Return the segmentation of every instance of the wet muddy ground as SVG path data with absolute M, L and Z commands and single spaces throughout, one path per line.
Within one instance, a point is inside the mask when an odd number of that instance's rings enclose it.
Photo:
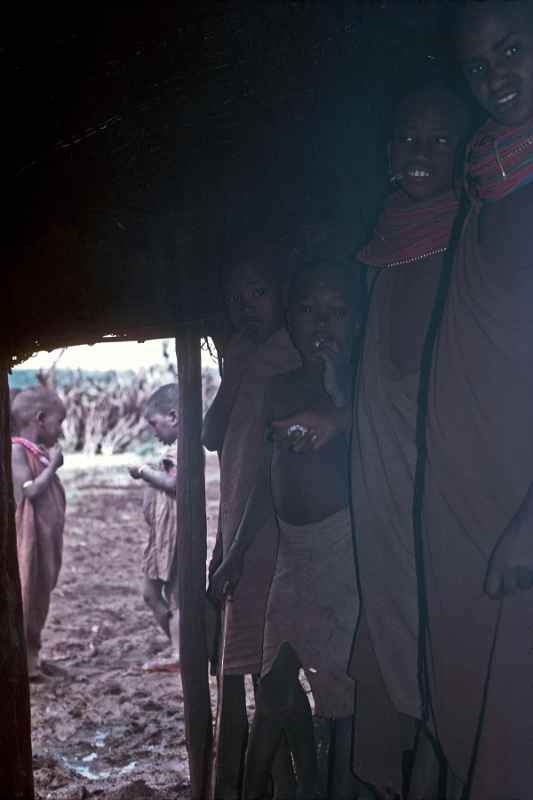
M 188 797 L 188 770 L 184 732 L 182 687 L 179 675 L 142 672 L 142 663 L 167 648 L 167 639 L 160 633 L 142 599 L 142 553 L 147 533 L 141 507 L 142 487 L 128 476 L 125 457 L 87 460 L 70 457 L 61 471 L 68 504 L 63 566 L 44 633 L 42 656 L 52 669 L 65 673 L 31 686 L 34 769 L 37 800 L 79 800 L 96 797 L 108 800 L 175 800 Z M 207 457 L 207 487 L 209 542 L 214 543 L 218 499 L 218 472 L 216 458 Z

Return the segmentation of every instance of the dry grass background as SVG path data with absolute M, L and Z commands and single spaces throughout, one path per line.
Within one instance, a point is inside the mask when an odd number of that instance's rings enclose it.
M 144 453 L 152 452 L 154 448 L 153 436 L 143 416 L 143 409 L 148 398 L 160 386 L 177 381 L 176 363 L 169 353 L 169 342 L 164 342 L 161 363 L 134 372 L 114 370 L 100 373 L 79 370 L 61 371 L 61 353 L 50 370 L 35 373 L 35 380 L 56 390 L 66 406 L 66 417 L 63 427 L 62 448 L 67 453 L 83 453 L 89 455 L 112 455 L 132 451 Z M 203 368 L 203 402 L 205 411 L 213 399 L 219 382 L 218 369 L 214 368 Z M 19 390 L 13 388 L 12 396 Z

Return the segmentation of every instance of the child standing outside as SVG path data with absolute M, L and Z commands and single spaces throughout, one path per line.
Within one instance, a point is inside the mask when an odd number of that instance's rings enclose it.
M 292 449 L 292 437 L 305 435 L 304 429 L 289 430 L 277 432 L 274 442 L 264 446 L 263 463 L 232 544 L 212 582 L 218 590 L 227 582 L 238 587 L 249 544 L 261 537 L 265 519 L 274 509 L 280 533 L 277 561 L 267 607 L 263 651 L 262 673 L 247 760 L 244 795 L 249 800 L 266 796 L 268 774 L 283 732 L 287 735 L 298 779 L 298 797 L 313 798 L 316 791 L 316 756 L 311 719 L 303 708 L 297 673 L 302 666 L 312 687 L 317 714 L 345 722 L 336 726 L 338 770 L 332 777 L 332 795 L 338 800 L 355 796 L 355 783 L 349 769 L 355 688 L 347 670 L 358 611 L 356 578 L 349 507 L 348 438 L 341 432 L 322 448 L 300 456 Z M 285 419 L 311 406 L 333 402 L 337 408 L 350 404 L 353 368 L 351 362 L 357 319 L 357 290 L 353 267 L 342 264 L 320 264 L 294 275 L 289 301 L 289 332 L 304 364 L 297 369 L 271 379 L 265 397 L 265 420 Z
M 57 393 L 38 385 L 21 392 L 14 399 L 12 405 L 12 426 L 16 434 L 12 439 L 12 473 L 16 511 L 17 547 L 21 585 L 28 671 L 30 680 L 39 679 L 45 670 L 39 659 L 41 636 L 49 610 L 51 594 L 56 585 L 61 567 L 66 502 L 63 488 L 56 471 L 63 465 L 62 451 L 57 445 L 65 415 L 65 408 Z
M 143 594 L 145 602 L 151 609 L 160 627 L 171 642 L 172 653 L 169 657 L 152 659 L 142 667 L 147 671 L 179 672 L 179 617 L 177 555 L 176 465 L 177 413 L 178 385 L 173 383 L 161 387 L 152 394 L 146 404 L 144 415 L 155 435 L 166 447 L 158 468 L 146 465 L 129 467 L 131 478 L 144 481 L 146 485 L 143 506 L 145 517 L 149 527 L 149 536 L 144 555 L 144 576 Z

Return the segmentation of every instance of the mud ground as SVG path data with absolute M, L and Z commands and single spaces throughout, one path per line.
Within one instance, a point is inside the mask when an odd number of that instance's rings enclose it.
M 34 771 L 37 800 L 82 800 L 93 797 L 108 800 L 176 800 L 189 797 L 181 680 L 178 675 L 142 672 L 142 663 L 167 648 L 167 639 L 160 633 L 142 599 L 142 555 L 146 532 L 141 506 L 142 487 L 128 475 L 125 462 L 134 463 L 134 458 L 118 457 L 104 459 L 98 456 L 89 460 L 68 456 L 61 472 L 68 503 L 63 565 L 43 637 L 42 657 L 53 667 L 66 673 L 31 686 Z M 207 456 L 207 486 L 209 545 L 214 542 L 218 501 L 218 470 L 216 458 Z

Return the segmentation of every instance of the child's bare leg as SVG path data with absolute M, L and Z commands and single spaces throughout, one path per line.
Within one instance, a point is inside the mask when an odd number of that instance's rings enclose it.
M 295 768 L 298 785 L 297 796 L 305 800 L 315 796 L 318 776 L 318 770 L 316 744 L 314 734 L 312 711 L 306 694 L 298 679 L 298 670 L 296 670 L 295 679 L 291 687 L 292 701 L 292 712 L 287 718 L 285 728 L 286 735 Z
M 168 622 L 169 630 L 169 636 L 173 650 L 179 661 L 180 648 L 179 627 L 180 621 L 179 610 L 175 608 L 170 614 Z
M 337 800 L 352 800 L 359 795 L 362 786 L 351 770 L 352 756 L 353 716 L 334 720 L 330 749 L 329 796 Z
M 145 602 L 151 609 L 160 627 L 171 642 L 174 651 L 170 657 L 163 657 L 159 656 L 148 661 L 142 667 L 145 672 L 179 672 L 180 668 L 179 659 L 179 614 L 176 610 L 172 611 L 163 592 L 165 586 L 164 582 L 156 579 L 145 578 L 143 588 L 143 594 Z
M 252 726 L 246 758 L 243 795 L 244 800 L 262 800 L 267 797 L 267 788 L 272 766 L 276 752 L 282 739 L 283 727 L 285 721 L 283 711 L 273 699 L 273 693 L 268 688 L 268 681 L 269 675 L 260 684 L 257 695 L 256 709 Z
M 245 684 L 243 675 L 225 675 L 224 680 L 223 707 L 222 711 L 219 768 L 216 797 L 222 800 L 238 800 L 241 792 L 244 760 L 248 738 L 248 721 L 246 711 Z
M 295 800 L 296 796 L 296 782 L 290 752 L 286 735 L 283 735 L 276 753 L 272 767 L 273 793 L 273 800 Z
M 260 682 L 257 696 L 256 713 L 254 718 L 246 760 L 244 794 L 244 800 L 261 800 L 267 797 L 267 786 L 275 756 L 285 731 L 294 760 L 298 782 L 297 796 L 306 800 L 312 800 L 315 795 L 317 769 L 316 764 L 316 756 L 311 718 L 302 713 L 301 693 L 308 704 L 298 680 L 299 663 L 293 650 L 287 645 L 283 645 L 270 673 Z
M 291 757 L 286 736 L 282 735 L 280 745 L 275 755 L 272 767 L 273 795 L 273 800 L 292 800 L 296 794 L 296 785 Z M 254 693 L 257 700 L 258 683 L 259 679 L 257 675 L 253 676 Z
M 169 621 L 171 613 L 168 604 L 163 596 L 163 582 L 157 579 L 152 579 L 145 576 L 143 587 L 143 597 L 146 603 L 152 611 L 160 627 L 169 639 L 170 638 Z
M 23 608 L 24 616 L 25 639 L 28 674 L 29 679 L 40 679 L 43 675 L 40 661 L 41 641 L 42 632 L 46 622 L 50 599 L 50 595 L 43 597 L 31 592 L 28 604 Z
M 27 660 L 28 678 L 33 679 L 37 678 L 41 675 L 41 671 L 39 663 L 39 650 L 32 648 L 27 643 Z

